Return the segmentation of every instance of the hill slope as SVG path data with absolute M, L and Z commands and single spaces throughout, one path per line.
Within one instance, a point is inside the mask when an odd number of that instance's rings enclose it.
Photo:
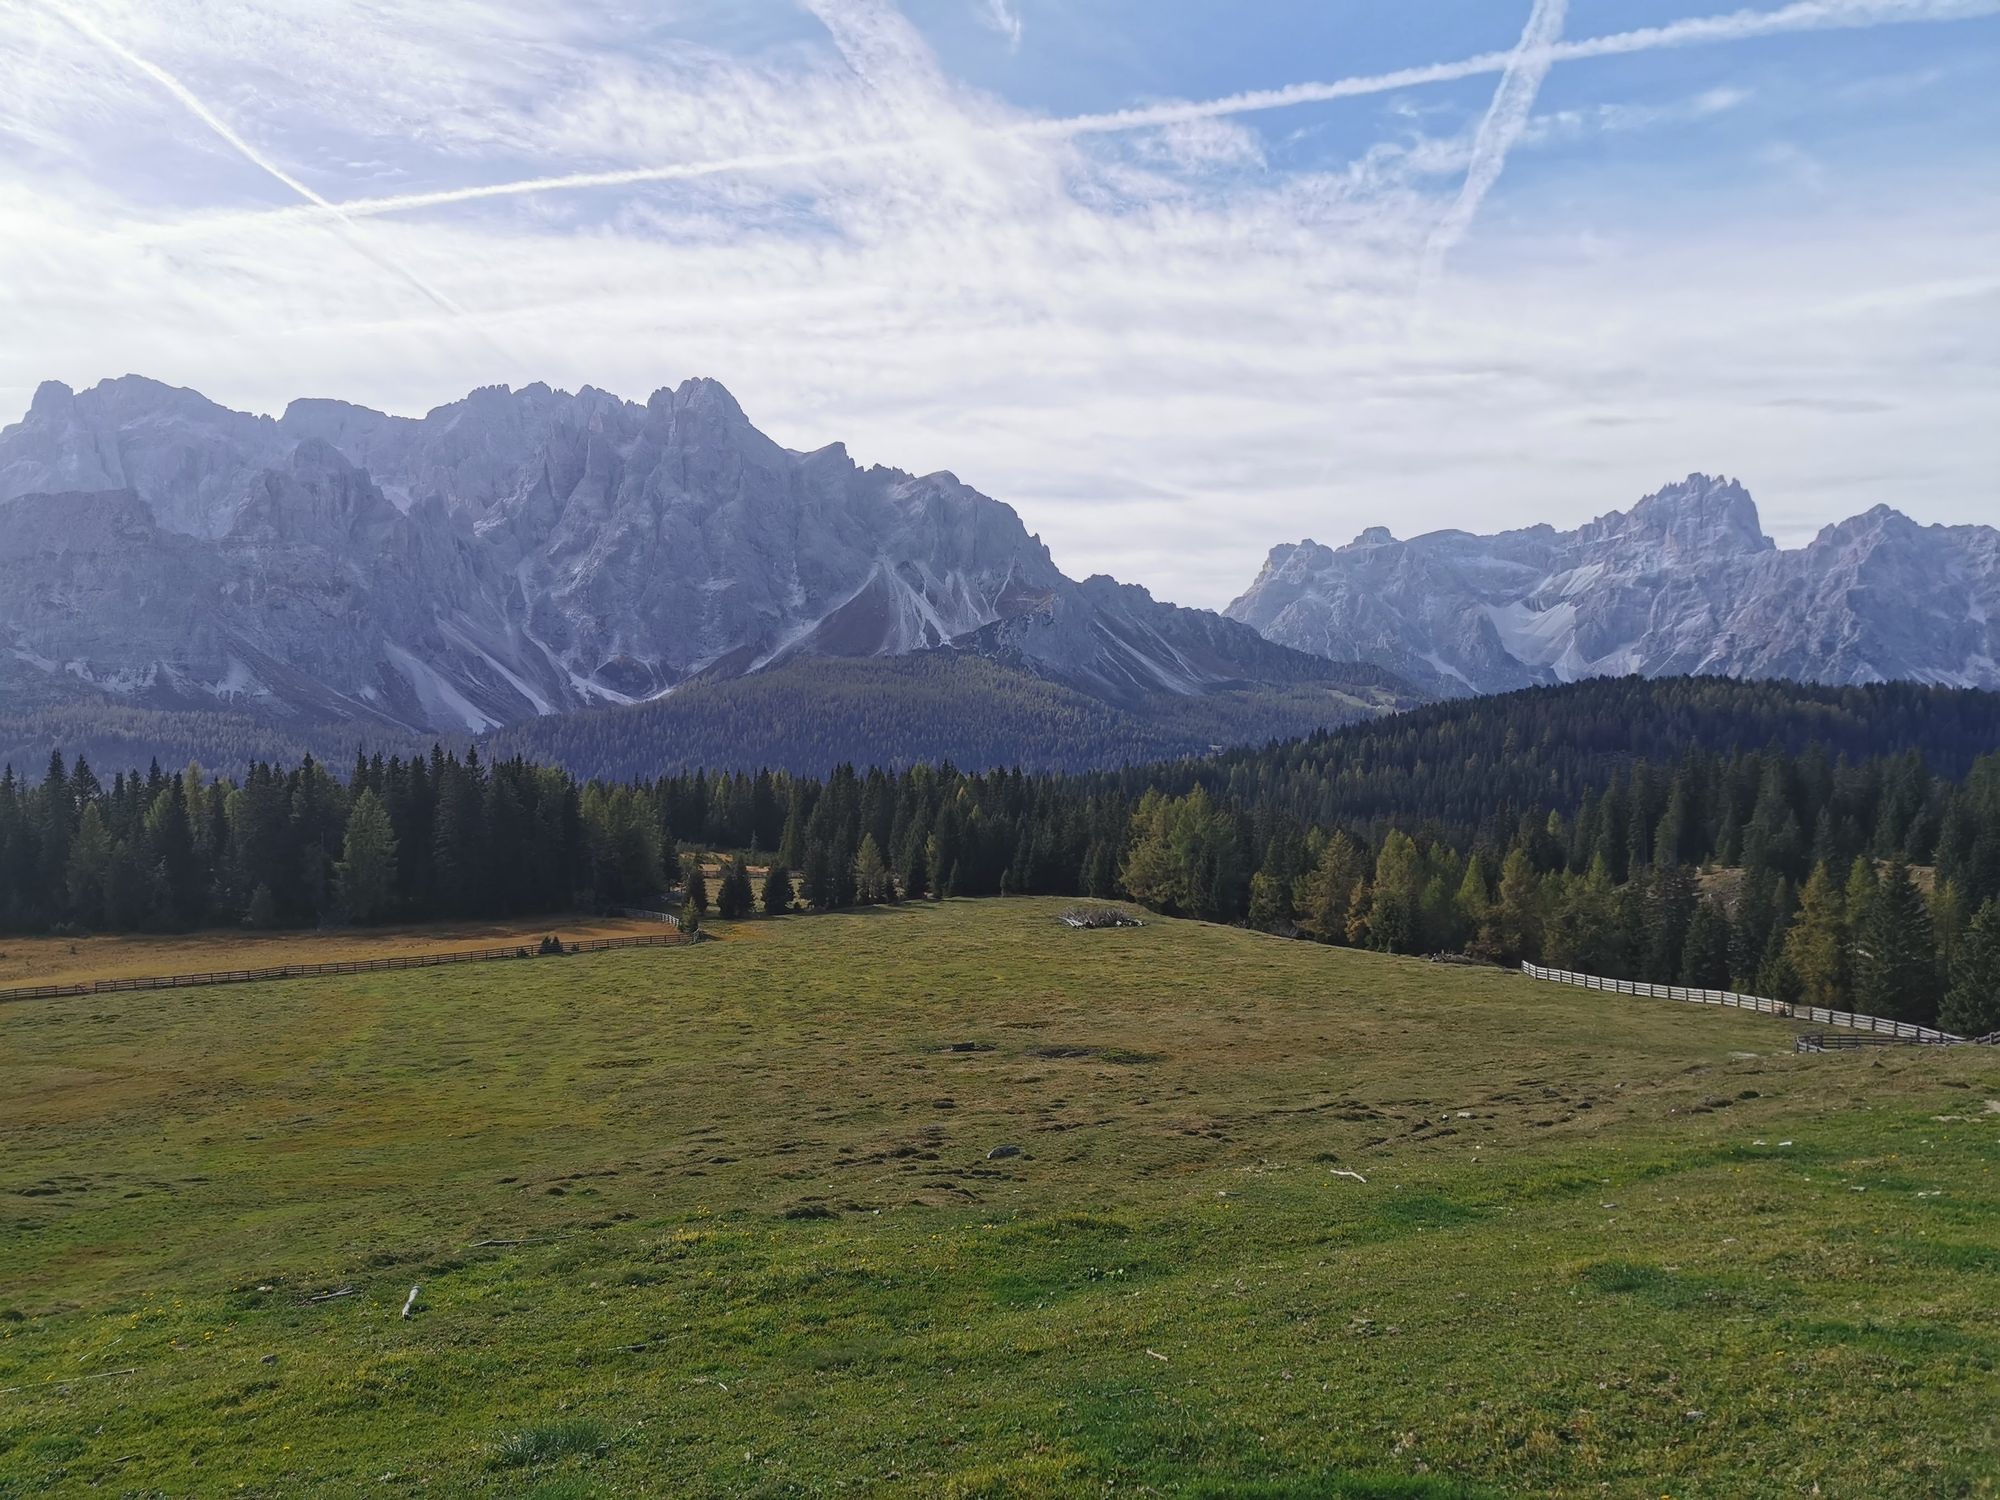
M 1409 701 L 1392 677 L 1364 668 L 1323 673 L 1309 669 L 1286 687 L 1224 686 L 1194 696 L 1123 682 L 1114 703 L 976 652 L 945 650 L 879 660 L 792 660 L 745 678 L 695 682 L 654 703 L 527 722 L 488 737 L 489 752 L 557 763 L 583 775 L 625 778 L 681 769 L 784 769 L 816 776 L 841 763 L 895 767 L 948 761 L 967 771 L 994 767 L 1078 771 L 1206 754 L 1221 746 L 1292 736 L 1369 717 Z
M 2000 1479 L 1990 1429 L 2000 1198 L 1978 1101 L 2000 1094 L 1992 1053 L 1794 1057 L 1786 1024 L 1161 920 L 1132 931 L 1070 933 L 1049 902 L 1009 900 L 755 924 L 700 947 L 19 1006 L 0 1057 L 0 1177 L 11 1224 L 0 1240 L 0 1485 L 10 1493 L 149 1492 L 374 1493 L 816 1495 L 855 1485 L 890 1499 L 1131 1493 L 1296 1497 L 1979 1495 Z

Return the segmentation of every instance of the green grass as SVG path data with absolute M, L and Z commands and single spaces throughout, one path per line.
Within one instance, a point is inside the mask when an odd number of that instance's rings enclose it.
M 1170 922 L 1095 933 L 1061 928 L 1054 903 L 1021 899 L 752 924 L 698 948 L 8 1006 L 0 1030 L 0 1495 L 730 1495 L 1362 1497 L 2000 1495 L 2000 1054 L 1982 1049 L 1794 1057 L 1784 1023 Z

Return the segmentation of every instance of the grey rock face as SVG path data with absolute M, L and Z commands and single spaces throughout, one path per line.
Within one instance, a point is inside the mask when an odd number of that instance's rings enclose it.
M 1327 681 L 1326 665 L 1208 612 L 1179 610 L 1107 580 L 1072 583 L 1011 509 L 942 474 L 859 468 L 839 444 L 807 454 L 784 449 L 757 430 L 720 384 L 694 379 L 634 404 L 595 390 L 489 387 L 413 420 L 331 400 L 296 400 L 278 420 L 231 412 L 191 392 L 128 376 L 80 393 L 46 384 L 27 415 L 0 437 L 0 702 L 93 692 L 147 705 L 248 707 L 271 715 L 372 720 L 415 730 L 478 730 L 594 704 L 643 701 L 697 676 L 734 676 L 801 655 L 872 657 L 946 646 L 1003 654 L 1104 699 Z
M 1332 658 L 1376 662 L 1441 695 L 1483 693 L 1597 675 L 1706 673 L 1843 683 L 1909 679 L 1946 685 L 2000 687 L 2000 531 L 1980 526 L 1922 527 L 1885 506 L 1826 530 L 1804 548 L 1782 552 L 1762 533 L 1751 496 L 1735 481 L 1697 475 L 1566 534 L 1543 525 L 1486 537 L 1450 530 L 1399 542 L 1378 526 L 1337 550 L 1310 541 L 1274 548 L 1252 586 L 1224 612 L 1272 640 Z
M 956 641 L 956 646 L 1020 665 L 1038 674 L 1119 706 L 1136 706 L 1163 694 L 1189 696 L 1254 687 L 1306 685 L 1361 686 L 1351 662 L 1340 664 L 1270 643 L 1246 626 L 1213 613 L 1155 601 L 1146 589 L 1096 574 L 1079 585 L 1066 580 L 1040 600 Z

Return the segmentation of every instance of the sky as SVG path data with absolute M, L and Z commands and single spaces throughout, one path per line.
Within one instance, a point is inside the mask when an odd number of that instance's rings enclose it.
M 636 399 L 697 374 L 722 380 L 761 429 L 798 450 L 842 439 L 858 461 L 957 476 L 1016 507 L 1072 576 L 1108 571 L 1184 604 L 1225 605 L 1278 542 L 1584 521 L 1696 470 L 1741 478 L 1784 545 L 1879 503 L 1938 524 L 2000 519 L 2000 0 L 1445 0 L 521 0 L 0 0 L 0 423 L 25 408 L 36 384 L 142 373 L 253 411 L 326 395 L 414 415 L 484 384 L 594 385 Z

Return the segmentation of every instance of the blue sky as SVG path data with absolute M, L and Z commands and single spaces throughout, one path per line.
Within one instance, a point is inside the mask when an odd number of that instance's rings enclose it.
M 143 372 L 258 411 L 325 394 L 414 413 L 488 383 L 595 384 L 634 397 L 698 373 L 723 379 L 767 432 L 800 449 L 842 438 L 861 461 L 953 472 L 1018 507 L 1070 572 L 1111 571 L 1188 603 L 1226 603 L 1277 541 L 1584 520 L 1697 468 L 1742 477 L 1784 543 L 1879 502 L 1940 523 L 2000 520 L 2000 0 L 1813 0 L 1711 8 L 1686 0 L 1094 0 L 600 0 L 574 4 L 361 0 L 11 0 L 0 53 L 0 413 L 23 408 L 36 382 Z

